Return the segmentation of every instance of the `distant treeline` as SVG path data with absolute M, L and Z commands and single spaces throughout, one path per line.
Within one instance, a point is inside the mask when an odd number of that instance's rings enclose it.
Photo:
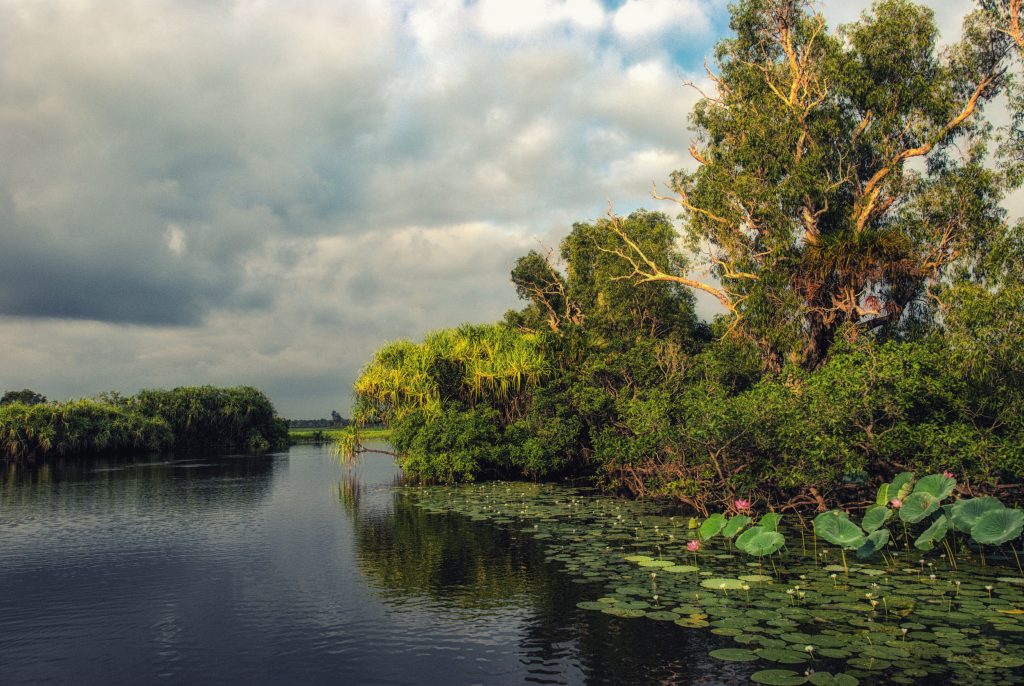
M 63 456 L 130 451 L 221 449 L 258 451 L 283 447 L 288 443 L 287 422 L 277 417 L 270 399 L 259 389 L 246 386 L 223 388 L 202 386 L 145 390 L 131 397 L 107 392 L 94 398 L 52 403 L 15 401 L 0 405 L 0 455 L 8 459 L 34 459 L 55 455 Z

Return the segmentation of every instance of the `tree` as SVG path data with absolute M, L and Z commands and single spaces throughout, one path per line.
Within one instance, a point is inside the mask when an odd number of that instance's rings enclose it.
M 683 233 L 712 278 L 698 279 L 652 255 L 631 240 L 621 219 L 610 220 L 615 240 L 601 248 L 618 255 L 630 266 L 633 284 L 668 281 L 712 294 L 733 319 L 731 329 L 758 344 L 765 368 L 777 370 L 788 361 L 813 369 L 823 363 L 840 330 L 893 335 L 934 315 L 936 289 L 958 270 L 965 270 L 1003 228 L 1003 179 L 983 167 L 987 131 L 977 115 L 1002 87 L 1008 37 L 987 25 L 981 12 L 968 17 L 962 42 L 939 54 L 933 12 L 904 0 L 882 0 L 858 22 L 830 34 L 823 18 L 806 0 L 743 0 L 732 8 L 731 27 L 735 34 L 716 48 L 717 72 L 707 72 L 716 87 L 698 103 L 691 117 L 697 140 L 689 150 L 698 168 L 673 172 L 670 185 L 685 221 Z
M 47 398 L 43 395 L 27 388 L 19 391 L 6 391 L 0 399 L 0 405 L 6 405 L 14 403 L 21 403 L 27 405 L 43 404 L 47 402 Z

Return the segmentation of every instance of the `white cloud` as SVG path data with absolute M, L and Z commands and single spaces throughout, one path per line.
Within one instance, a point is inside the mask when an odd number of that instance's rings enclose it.
M 612 25 L 616 34 L 628 41 L 647 40 L 669 32 L 678 32 L 686 34 L 695 34 L 707 31 L 710 27 L 709 16 L 703 4 L 697 0 L 627 0 L 613 15 Z
M 606 19 L 604 10 L 598 0 L 517 0 L 513 3 L 506 0 L 480 0 L 476 5 L 476 24 L 485 35 L 497 37 L 521 37 L 549 30 L 561 26 L 591 31 L 599 29 L 604 25 Z

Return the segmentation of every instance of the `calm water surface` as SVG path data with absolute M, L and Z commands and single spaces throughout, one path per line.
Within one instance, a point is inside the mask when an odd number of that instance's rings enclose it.
M 50 463 L 36 468 L 3 466 L 0 475 L 0 684 L 228 683 L 437 684 L 743 683 L 743 667 L 711 660 L 706 651 L 728 643 L 711 634 L 681 630 L 651 621 L 623 620 L 575 608 L 578 601 L 596 597 L 593 588 L 577 584 L 545 562 L 539 544 L 516 532 L 456 516 L 423 514 L 392 489 L 400 475 L 389 459 L 369 457 L 351 473 L 334 463 L 324 447 L 300 446 L 276 455 Z

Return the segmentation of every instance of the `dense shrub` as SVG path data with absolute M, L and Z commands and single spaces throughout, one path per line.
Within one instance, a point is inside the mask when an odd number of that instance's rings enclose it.
M 97 399 L 83 399 L 63 403 L 27 404 L 17 402 L 0 406 L 0 455 L 15 459 L 121 451 L 211 448 L 257 450 L 282 447 L 287 444 L 287 427 L 284 421 L 276 417 L 270 400 L 260 391 L 251 387 L 217 388 L 207 386 L 143 391 L 131 398 L 107 393 Z
M 169 424 L 163 418 L 147 416 L 128 406 L 84 399 L 65 403 L 35 404 L 12 403 L 0 406 L 0 452 L 4 457 L 17 459 L 39 457 L 49 455 L 71 455 L 95 452 L 110 452 L 128 450 L 154 451 L 171 447 L 173 439 Z

